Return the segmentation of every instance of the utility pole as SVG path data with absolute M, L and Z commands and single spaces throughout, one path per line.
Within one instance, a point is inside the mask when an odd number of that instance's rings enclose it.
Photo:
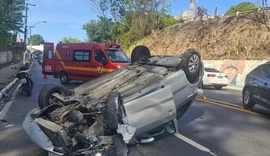
M 27 2 L 26 5 L 25 21 L 24 35 L 24 44 L 26 48 L 27 46 L 26 42 L 27 38 L 27 24 L 28 14 L 29 6 L 35 6 L 35 4 L 31 4 Z
M 26 6 L 24 7 L 26 7 L 25 20 L 24 36 L 24 40 L 25 52 L 23 54 L 23 64 L 25 64 L 26 63 L 27 45 L 26 41 L 27 39 L 27 22 L 28 14 L 29 6 L 36 6 L 33 4 L 29 4 L 31 3 L 26 2 Z M 30 61 L 30 55 L 29 53 L 27 58 L 29 59 L 27 61 Z

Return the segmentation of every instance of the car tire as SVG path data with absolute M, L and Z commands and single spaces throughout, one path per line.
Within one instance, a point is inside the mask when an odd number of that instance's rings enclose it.
M 150 51 L 146 46 L 140 45 L 138 46 L 137 46 L 132 50 L 131 59 L 132 63 L 136 62 L 144 58 L 148 58 L 152 56 L 151 55 Z
M 67 91 L 69 90 L 64 87 L 64 86 L 56 84 L 49 84 L 45 86 L 44 86 L 41 90 L 38 97 L 38 104 L 40 109 L 42 109 L 49 106 L 50 104 L 51 106 L 50 99 L 53 93 L 58 93 L 64 96 L 68 96 L 69 92 Z
M 127 156 L 128 154 L 128 149 L 126 144 L 123 139 L 122 135 L 118 134 L 114 136 L 113 137 L 113 142 L 115 151 L 117 156 Z
M 112 92 L 108 95 L 107 102 L 107 115 L 108 127 L 113 130 L 116 130 L 118 128 L 118 124 L 122 118 L 121 110 L 120 110 L 123 105 L 123 102 L 120 93 L 116 92 Z
M 251 93 L 249 88 L 244 88 L 242 98 L 243 108 L 246 109 L 252 109 L 254 107 L 255 103 L 252 98 Z
M 139 141 L 134 137 L 129 140 L 128 145 L 133 146 L 139 144 Z
M 197 50 L 193 49 L 187 49 L 187 51 L 183 54 L 181 62 L 181 66 L 185 73 L 189 82 L 192 83 L 194 83 L 198 81 L 199 75 L 201 73 L 201 69 L 202 65 L 200 53 Z
M 219 86 L 215 86 L 216 91 L 217 90 L 221 90 L 223 88 Z
M 60 82 L 64 85 L 68 84 L 69 82 L 69 80 L 67 74 L 64 72 L 63 71 L 60 75 Z

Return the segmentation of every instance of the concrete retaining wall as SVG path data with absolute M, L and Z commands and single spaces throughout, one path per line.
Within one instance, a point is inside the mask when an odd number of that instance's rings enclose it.
M 9 51 L 10 52 L 0 52 L 0 64 L 4 64 L 9 62 L 13 60 L 13 52 Z
M 206 68 L 207 67 L 212 67 L 218 69 L 218 70 L 227 74 L 228 74 L 229 78 L 229 83 L 233 85 L 243 85 L 246 75 L 252 70 L 259 65 L 264 63 L 268 61 L 265 60 L 205 60 L 203 61 Z

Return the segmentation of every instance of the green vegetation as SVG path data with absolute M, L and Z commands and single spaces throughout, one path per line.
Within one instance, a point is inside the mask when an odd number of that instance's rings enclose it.
M 238 5 L 232 6 L 231 6 L 226 13 L 227 14 L 235 14 L 238 10 L 239 12 L 244 11 L 253 10 L 258 9 L 258 8 L 255 3 L 249 2 L 244 2 L 240 3 Z
M 89 4 L 92 6 L 92 10 L 99 13 L 99 20 L 92 20 L 86 23 L 83 27 L 87 34 L 87 42 L 95 42 L 112 43 L 116 42 L 122 45 L 123 48 L 127 48 L 135 42 L 141 39 L 150 34 L 154 31 L 163 29 L 179 22 L 172 16 L 168 14 L 170 7 L 167 1 L 168 0 L 106 0 L 88 0 Z
M 82 43 L 82 41 L 76 38 L 70 37 L 65 37 L 61 40 L 63 44 L 64 43 Z
M 8 49 L 9 45 L 13 43 L 16 38 L 14 37 L 18 32 L 22 32 L 23 22 L 22 17 L 23 19 L 23 12 L 24 8 L 25 0 L 0 0 L 0 50 L 3 50 Z
M 31 38 L 29 40 L 31 44 L 32 42 L 32 45 L 39 45 L 44 43 L 44 40 L 42 36 L 38 34 L 35 34 L 29 37 Z

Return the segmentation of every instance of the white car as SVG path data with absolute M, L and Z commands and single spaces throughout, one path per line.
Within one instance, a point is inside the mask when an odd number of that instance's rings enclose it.
M 205 86 L 209 87 L 211 86 L 215 87 L 215 89 L 219 90 L 228 85 L 229 81 L 229 78 L 227 74 L 221 72 L 214 68 L 209 68 L 205 67 L 204 72 L 203 81 L 202 79 L 201 88 L 203 88 Z

